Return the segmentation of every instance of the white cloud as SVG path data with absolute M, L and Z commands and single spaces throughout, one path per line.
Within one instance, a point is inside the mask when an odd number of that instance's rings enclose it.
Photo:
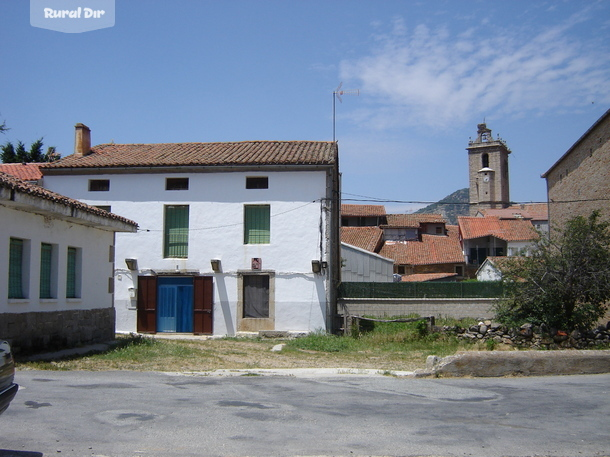
M 596 42 L 580 38 L 572 29 L 587 19 L 582 14 L 570 17 L 564 23 L 532 32 L 522 29 L 493 28 L 494 33 L 483 34 L 481 29 L 471 28 L 455 35 L 442 25 L 434 29 L 422 24 L 409 31 L 402 20 L 395 20 L 391 31 L 375 37 L 376 46 L 363 58 L 341 61 L 341 78 L 362 91 L 363 101 L 370 105 L 353 113 L 353 121 L 378 129 L 383 129 L 406 125 L 442 127 L 457 125 L 492 113 L 517 117 L 541 114 L 581 106 L 591 102 L 610 103 L 610 62 L 607 46 L 596 47 Z

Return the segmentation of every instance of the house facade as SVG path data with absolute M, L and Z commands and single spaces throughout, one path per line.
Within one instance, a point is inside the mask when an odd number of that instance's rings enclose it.
M 530 220 L 518 219 L 502 219 L 496 216 L 487 216 L 483 217 L 458 217 L 460 238 L 467 265 L 473 271 L 483 264 L 486 258 L 492 256 L 514 256 L 527 255 L 533 244 L 539 237 Z
M 339 243 L 339 203 L 338 154 L 336 142 L 272 142 L 139 144 L 107 144 L 90 147 L 90 129 L 77 123 L 75 153 L 43 168 L 45 187 L 138 221 L 140 228 L 136 234 L 118 234 L 116 242 L 117 266 L 114 273 L 117 332 L 154 332 L 234 335 L 241 332 L 284 331 L 306 332 L 318 329 L 332 329 L 335 315 L 335 291 L 340 272 Z
M 546 179 L 549 210 L 549 220 L 552 229 L 561 229 L 568 220 L 576 216 L 588 216 L 595 210 L 599 210 L 604 220 L 610 220 L 610 202 L 608 198 L 610 191 L 610 128 L 610 110 L 608 110 L 575 143 L 542 177 Z
M 0 335 L 9 340 L 17 350 L 34 350 L 94 343 L 113 339 L 115 332 L 115 310 L 113 306 L 113 270 L 116 232 L 131 233 L 136 231 L 138 225 L 130 220 L 87 205 L 0 172 L 0 261 L 3 273 L 0 277 Z

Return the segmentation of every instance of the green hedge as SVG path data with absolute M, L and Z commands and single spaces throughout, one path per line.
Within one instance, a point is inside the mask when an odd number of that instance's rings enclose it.
M 358 282 L 343 282 L 339 288 L 339 298 L 346 298 L 498 298 L 502 297 L 504 291 L 502 282 L 410 282 L 392 283 Z

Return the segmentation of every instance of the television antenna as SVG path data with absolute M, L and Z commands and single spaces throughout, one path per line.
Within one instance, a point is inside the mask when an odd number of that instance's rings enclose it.
M 341 104 L 342 102 L 342 95 L 352 95 L 359 96 L 359 89 L 351 90 L 342 90 L 342 81 L 333 92 L 333 142 L 337 141 L 335 133 L 336 131 L 335 127 L 336 123 L 336 100 L 338 99 Z

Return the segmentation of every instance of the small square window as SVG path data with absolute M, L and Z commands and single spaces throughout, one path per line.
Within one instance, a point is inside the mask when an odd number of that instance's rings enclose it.
M 189 178 L 166 178 L 166 190 L 188 190 L 189 188 Z
M 93 180 L 89 180 L 89 191 L 109 191 L 110 183 L 111 182 L 107 179 L 91 179 Z
M 246 177 L 246 189 L 268 189 L 268 177 Z
M 98 205 L 100 206 L 95 206 L 96 208 L 109 212 L 111 212 L 111 206 L 109 205 Z

